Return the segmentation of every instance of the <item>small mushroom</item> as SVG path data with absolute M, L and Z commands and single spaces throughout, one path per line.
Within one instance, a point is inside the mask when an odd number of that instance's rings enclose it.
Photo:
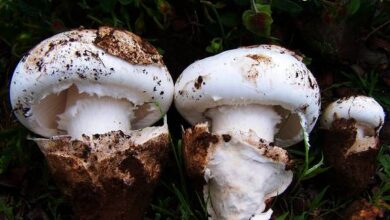
M 61 189 L 72 201 L 76 217 L 82 219 L 141 219 L 149 197 L 161 171 L 161 166 L 167 154 L 169 138 L 167 125 L 156 127 L 147 127 L 159 120 L 168 109 L 173 99 L 173 83 L 169 73 L 156 49 L 144 40 L 130 32 L 101 26 L 98 30 L 86 29 L 79 29 L 58 34 L 43 41 L 25 55 L 15 69 L 11 83 L 10 91 L 11 103 L 15 113 L 20 122 L 32 131 L 47 138 L 34 138 L 45 155 L 52 173 Z
M 329 165 L 331 165 L 333 170 L 332 175 L 334 185 L 345 195 L 350 195 L 358 193 L 365 189 L 368 185 L 375 172 L 376 157 L 379 150 L 379 132 L 383 124 L 385 115 L 382 107 L 373 98 L 364 96 L 353 96 L 345 98 L 339 99 L 327 106 L 321 118 L 322 137 L 323 149 L 325 157 Z
M 212 219 L 269 219 L 272 213 L 271 209 L 266 210 L 266 201 L 284 191 L 292 181 L 293 172 L 289 169 L 290 161 L 287 151 L 280 147 L 287 147 L 300 141 L 303 137 L 303 129 L 309 133 L 314 126 L 319 114 L 320 104 L 320 95 L 318 86 L 314 77 L 302 62 L 302 58 L 290 51 L 281 47 L 273 45 L 261 45 L 230 50 L 217 55 L 200 60 L 192 64 L 184 70 L 175 85 L 175 104 L 179 112 L 195 127 L 186 130 L 183 137 L 184 155 L 188 174 L 196 179 L 203 185 L 204 199 L 207 204 L 208 211 Z

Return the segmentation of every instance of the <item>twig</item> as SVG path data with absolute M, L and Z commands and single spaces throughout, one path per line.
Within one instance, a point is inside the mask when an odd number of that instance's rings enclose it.
M 384 23 L 379 26 L 370 32 L 364 39 L 365 41 L 369 39 L 368 38 L 376 32 L 389 24 L 390 24 L 390 19 L 388 20 Z

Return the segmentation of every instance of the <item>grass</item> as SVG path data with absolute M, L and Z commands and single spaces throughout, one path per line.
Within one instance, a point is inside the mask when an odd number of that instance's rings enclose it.
M 342 74 L 349 80 L 343 84 L 354 88 L 355 88 L 359 90 L 368 96 L 372 97 L 378 101 L 387 111 L 390 111 L 390 97 L 388 93 L 388 89 L 378 82 L 380 81 L 379 74 L 376 72 L 367 73 L 362 76 L 358 74 L 349 74 L 342 72 Z
M 175 143 L 172 139 L 171 144 L 171 148 L 175 163 L 174 170 L 177 170 L 178 179 L 172 183 L 172 181 L 162 179 L 161 183 L 162 187 L 166 189 L 171 195 L 167 197 L 169 199 L 162 200 L 159 198 L 156 205 L 152 203 L 152 210 L 156 211 L 157 215 L 161 217 L 168 218 L 178 218 L 186 220 L 193 219 L 206 219 L 207 214 L 206 209 L 206 205 L 203 200 L 203 195 L 201 195 L 197 192 L 191 189 L 191 181 L 187 177 L 185 173 L 185 169 L 182 155 L 182 143 L 180 139 Z M 172 199 L 176 200 L 177 204 L 176 210 L 172 211 L 172 209 L 169 205 Z M 198 207 L 198 209 L 194 209 L 194 207 Z
M 302 128 L 303 134 L 302 133 L 304 145 L 304 161 L 303 163 L 298 170 L 297 175 L 296 173 L 297 179 L 296 184 L 299 184 L 301 181 L 309 179 L 314 177 L 326 171 L 327 169 L 328 168 L 323 168 L 324 162 L 324 158 L 322 154 L 321 153 L 321 157 L 320 161 L 315 164 L 311 166 L 310 166 L 313 161 L 315 160 L 316 156 L 310 153 L 309 133 L 304 129 L 304 125 L 302 124 Z M 295 151 L 295 153 L 302 154 L 302 153 Z M 302 119 L 301 122 L 302 123 Z
M 369 201 L 379 207 L 383 207 L 389 209 L 390 207 L 389 203 L 390 201 L 390 156 L 389 154 L 390 146 L 383 145 L 378 155 L 378 158 L 379 166 L 377 170 L 377 175 L 380 180 L 381 183 L 373 190 L 371 194 L 367 195 L 369 196 Z

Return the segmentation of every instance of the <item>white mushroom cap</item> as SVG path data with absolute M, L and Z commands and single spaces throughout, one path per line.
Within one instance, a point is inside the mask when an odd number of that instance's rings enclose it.
M 358 123 L 363 125 L 368 126 L 375 130 L 376 132 L 380 130 L 383 125 L 384 121 L 385 114 L 383 109 L 380 104 L 370 97 L 362 96 L 350 96 L 352 97 L 342 98 L 337 100 L 331 103 L 325 110 L 321 118 L 321 126 L 325 129 L 330 129 L 334 120 L 343 118 L 344 119 L 355 119 Z
M 257 104 L 274 106 L 275 111 L 279 113 L 283 119 L 277 127 L 279 131 L 275 137 L 275 141 L 278 146 L 289 146 L 298 142 L 303 139 L 300 120 L 303 120 L 304 129 L 310 132 L 314 126 L 319 115 L 320 105 L 320 92 L 316 81 L 311 73 L 301 61 L 301 57 L 281 47 L 273 45 L 259 45 L 261 46 L 246 47 L 230 50 L 214 56 L 197 61 L 184 70 L 175 85 L 175 104 L 179 112 L 192 124 L 207 121 L 205 114 L 207 110 L 221 106 Z
M 127 31 L 114 29 L 107 27 L 102 27 L 97 30 L 78 29 L 58 34 L 43 41 L 34 48 L 20 61 L 15 70 L 11 83 L 10 93 L 11 103 L 17 117 L 21 123 L 34 132 L 47 137 L 61 134 L 57 127 L 57 116 L 63 112 L 66 104 L 66 95 L 64 91 L 73 86 L 77 88 L 78 92 L 99 97 L 110 97 L 116 99 L 128 101 L 135 109 L 132 127 L 136 129 L 151 125 L 159 119 L 168 109 L 173 99 L 173 83 L 169 73 L 156 49 L 141 38 Z

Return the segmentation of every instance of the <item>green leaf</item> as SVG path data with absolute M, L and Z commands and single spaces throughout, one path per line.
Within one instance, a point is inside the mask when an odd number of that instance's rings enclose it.
M 320 161 L 318 163 L 311 167 L 305 170 L 301 179 L 302 180 L 306 180 L 314 177 L 330 169 L 329 168 L 329 167 L 322 168 L 324 167 L 321 167 L 325 164 L 323 162 L 324 158 L 322 154 L 322 157 Z
M 359 9 L 361 4 L 361 0 L 351 0 L 347 6 L 346 8 L 347 10 L 347 15 L 349 15 L 350 16 L 355 14 Z
M 300 121 L 302 129 L 303 141 L 304 139 L 305 153 L 304 155 L 305 157 L 302 171 L 298 177 L 299 181 L 309 179 L 315 176 L 328 170 L 330 168 L 323 168 L 322 166 L 324 163 L 324 159 L 323 154 L 320 161 L 316 164 L 310 167 L 311 162 L 315 159 L 315 158 L 310 155 L 309 151 L 311 146 L 309 142 L 309 133 L 304 129 L 305 127 L 304 118 L 301 114 L 300 117 Z
M 390 175 L 390 155 L 389 155 L 385 154 L 387 155 L 382 155 L 379 159 L 380 164 L 383 166 L 384 170 L 387 175 Z
M 271 6 L 267 4 L 254 4 L 254 11 L 258 12 L 265 13 L 271 16 L 272 12 L 271 10 Z
M 291 14 L 292 15 L 296 15 L 302 12 L 303 10 L 303 9 L 300 5 L 293 1 L 289 0 L 273 0 L 272 3 L 272 8 L 275 8 L 281 11 L 283 11 Z
M 216 37 L 218 38 L 213 38 L 211 42 L 210 41 L 210 45 L 206 47 L 206 51 L 210 53 L 217 53 L 222 51 L 223 49 L 223 42 L 222 38 Z
M 247 30 L 259 36 L 265 37 L 269 37 L 271 33 L 271 25 L 273 22 L 273 20 L 270 14 L 270 13 L 264 11 L 258 12 L 253 11 L 255 10 L 248 10 L 243 13 L 242 17 L 243 23 Z

